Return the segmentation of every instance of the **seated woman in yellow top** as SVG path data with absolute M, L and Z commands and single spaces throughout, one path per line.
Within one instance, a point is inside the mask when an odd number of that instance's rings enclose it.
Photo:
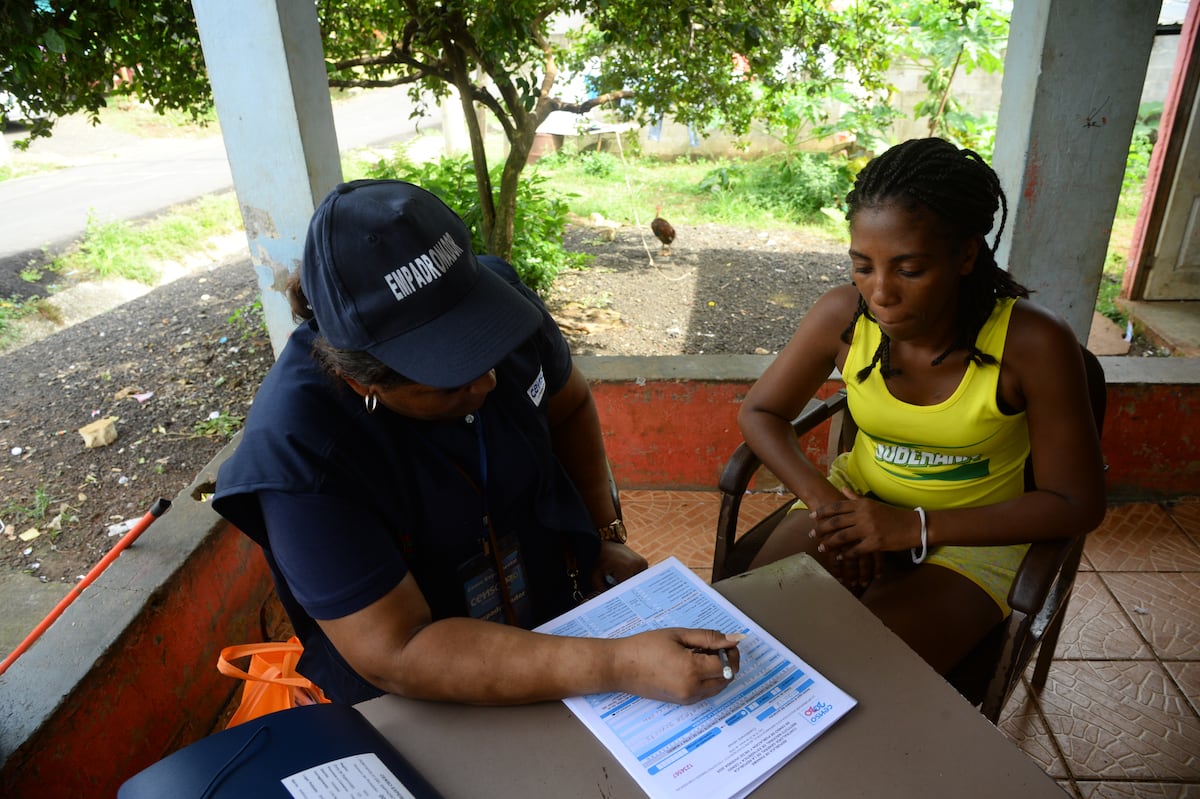
M 812 553 L 887 625 L 943 675 L 1007 614 L 1006 595 L 1029 541 L 1088 532 L 1100 522 L 1105 510 L 1102 458 L 1089 404 L 1081 350 L 1070 328 L 1057 315 L 1027 299 L 1029 292 L 999 267 L 985 238 L 1000 210 L 999 241 L 1008 207 L 995 172 L 974 152 L 931 138 L 907 141 L 874 158 L 862 171 L 847 199 L 853 284 L 829 290 L 802 320 L 788 345 L 751 389 L 738 415 L 747 444 L 800 500 L 755 558 L 756 566 L 802 550 Z M 850 409 L 860 429 L 853 446 L 823 474 L 803 455 L 789 424 L 836 367 L 844 377 Z M 1023 464 L 1031 454 L 1037 490 L 1024 492 Z

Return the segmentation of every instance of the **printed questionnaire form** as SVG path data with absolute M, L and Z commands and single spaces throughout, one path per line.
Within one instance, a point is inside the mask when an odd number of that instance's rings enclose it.
M 720 694 L 687 707 L 618 693 L 571 698 L 563 701 L 622 764 L 651 798 L 718 799 L 746 796 L 854 706 L 855 701 L 814 670 L 674 558 L 670 558 L 540 627 L 536 631 L 559 635 L 615 638 L 664 627 L 710 628 L 726 633 L 743 633 L 738 674 Z

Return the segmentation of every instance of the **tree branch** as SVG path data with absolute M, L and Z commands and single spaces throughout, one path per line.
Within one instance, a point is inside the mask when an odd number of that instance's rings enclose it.
M 618 90 L 591 98 L 581 103 L 570 103 L 559 101 L 554 109 L 575 113 L 584 114 L 597 107 L 622 99 L 634 98 L 636 93 L 631 90 Z

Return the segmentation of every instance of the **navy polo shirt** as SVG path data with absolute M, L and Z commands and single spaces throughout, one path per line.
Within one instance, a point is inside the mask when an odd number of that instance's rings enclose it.
M 544 324 L 496 367 L 497 385 L 473 420 L 423 421 L 400 416 L 383 408 L 369 415 L 357 393 L 319 368 L 311 355 L 316 323 L 300 324 L 257 393 L 237 450 L 219 469 L 213 508 L 262 546 L 283 605 L 306 649 L 298 669 L 336 701 L 359 702 L 382 693 L 352 672 L 314 620 L 339 618 L 365 608 L 394 588 L 411 570 L 436 619 L 468 615 L 458 567 L 480 551 L 485 506 L 500 537 L 513 533 L 519 541 L 536 626 L 573 606 L 565 555 L 572 553 L 583 576 L 589 575 L 600 548 L 592 520 L 578 492 L 553 452 L 546 416 L 547 400 L 564 386 L 571 370 L 570 350 L 538 297 L 521 284 L 511 266 L 496 258 L 480 257 L 481 264 L 493 269 L 541 310 Z

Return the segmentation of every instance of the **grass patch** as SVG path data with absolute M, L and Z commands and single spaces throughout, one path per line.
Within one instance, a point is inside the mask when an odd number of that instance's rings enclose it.
M 842 200 L 852 178 L 842 162 L 832 160 L 829 169 L 800 158 L 766 157 L 751 161 L 723 160 L 694 160 L 667 162 L 640 159 L 627 161 L 604 152 L 576 153 L 564 151 L 538 161 L 538 169 L 548 177 L 551 188 L 570 200 L 572 212 L 585 217 L 594 213 L 629 224 L 646 225 L 659 204 L 665 217 L 674 222 L 689 224 L 713 223 L 762 230 L 797 227 L 818 235 L 849 241 Z M 1095 309 L 1125 329 L 1129 316 L 1118 304 L 1127 258 L 1142 199 L 1145 154 L 1136 143 L 1131 152 L 1113 225 Z
M 22 160 L 10 163 L 0 167 L 0 182 L 23 177 L 43 172 L 53 171 L 64 168 L 64 165 L 47 162 Z M 0 146 L 9 146 L 6 144 L 0 144 Z
M 1126 176 L 1119 200 L 1109 240 L 1097 298 L 1096 310 L 1123 328 L 1128 324 L 1128 316 L 1117 303 L 1127 266 L 1127 258 L 1131 248 L 1134 231 L 1141 205 L 1144 179 L 1131 174 L 1134 170 L 1127 167 Z
M 166 110 L 160 113 L 150 106 L 139 102 L 134 97 L 108 97 L 108 104 L 99 111 L 100 123 L 106 128 L 141 137 L 157 138 L 204 137 L 221 135 L 215 108 L 211 108 L 197 119 L 193 119 L 188 113 L 177 110 Z
M 1128 326 L 1128 315 L 1117 304 L 1127 266 L 1127 260 L 1143 198 L 1145 181 L 1148 175 L 1156 131 L 1161 117 L 1162 103 L 1142 104 L 1139 110 L 1126 161 L 1121 190 L 1107 248 L 1097 299 L 1096 310 L 1123 328 Z
M 47 320 L 56 324 L 62 324 L 64 316 L 61 310 L 46 298 L 38 297 L 31 300 L 34 310 L 36 314 Z
M 1131 232 L 1136 218 L 1121 219 L 1119 215 L 1114 222 L 1099 286 L 1096 306 L 1096 310 L 1123 328 L 1128 320 L 1128 315 L 1117 305 L 1127 265 L 1127 253 L 1129 252 Z
M 56 500 L 47 494 L 44 486 L 40 486 L 35 490 L 35 494 L 30 504 L 26 505 L 16 500 L 8 500 L 3 509 L 4 516 L 26 523 L 36 523 L 45 519 L 50 508 Z
M 226 320 L 235 328 L 240 341 L 248 341 L 254 338 L 268 335 L 266 320 L 261 298 L 257 298 L 245 306 L 234 311 Z
M 566 198 L 573 214 L 583 217 L 599 214 L 607 219 L 629 223 L 649 224 L 657 206 L 661 206 L 663 215 L 678 223 L 691 224 L 707 221 L 701 207 L 705 198 L 696 188 L 710 167 L 708 162 L 681 162 L 667 163 L 649 160 L 624 161 L 607 152 L 585 152 L 574 156 L 562 153 L 542 158 L 535 167 L 558 195 Z
M 0 346 L 10 343 L 16 336 L 16 323 L 25 318 L 37 312 L 39 298 L 22 300 L 15 298 L 0 299 Z
M 10 526 L 10 535 L 20 532 L 17 528 L 32 525 L 40 528 L 40 532 L 47 533 L 51 542 L 56 541 L 64 525 L 72 524 L 78 521 L 78 516 L 67 502 L 60 498 L 56 498 L 48 494 L 45 486 L 38 486 L 31 501 L 28 505 L 13 499 L 8 500 L 0 510 L 0 517 L 4 518 Z M 54 517 L 50 516 L 51 510 L 58 510 Z
M 194 436 L 225 440 L 229 440 L 240 430 L 244 421 L 244 417 L 228 414 L 222 411 L 211 413 L 206 419 L 196 422 L 192 429 Z
M 824 205 L 835 205 L 844 191 L 833 191 L 826 195 L 810 194 L 811 202 L 797 202 L 795 192 L 785 197 L 779 174 L 792 175 L 785 168 L 788 163 L 800 163 L 795 159 L 773 158 L 755 162 L 715 159 L 664 161 L 653 159 L 622 159 L 610 153 L 590 151 L 578 152 L 563 151 L 541 159 L 535 167 L 556 193 L 568 199 L 572 213 L 585 218 L 597 213 L 605 218 L 637 226 L 648 225 L 658 209 L 670 221 L 692 226 L 707 223 L 767 230 L 798 226 L 817 229 L 827 235 L 844 236 L 844 225 L 831 224 L 827 216 L 813 211 Z M 801 194 L 811 187 L 800 185 Z
M 18 336 L 18 324 L 22 319 L 37 315 L 56 324 L 62 324 L 63 318 L 61 310 L 43 297 L 19 298 L 14 297 L 7 299 L 0 299 L 0 351 L 13 342 Z
M 55 260 L 49 269 L 61 273 L 81 273 L 98 277 L 121 277 L 148 284 L 155 284 L 160 274 L 158 262 L 178 260 L 195 253 L 198 246 L 208 239 L 233 232 L 243 227 L 235 196 L 231 193 L 204 196 L 193 203 L 174 207 L 161 216 L 142 224 L 127 222 L 101 222 L 90 214 L 84 237 L 80 242 Z

